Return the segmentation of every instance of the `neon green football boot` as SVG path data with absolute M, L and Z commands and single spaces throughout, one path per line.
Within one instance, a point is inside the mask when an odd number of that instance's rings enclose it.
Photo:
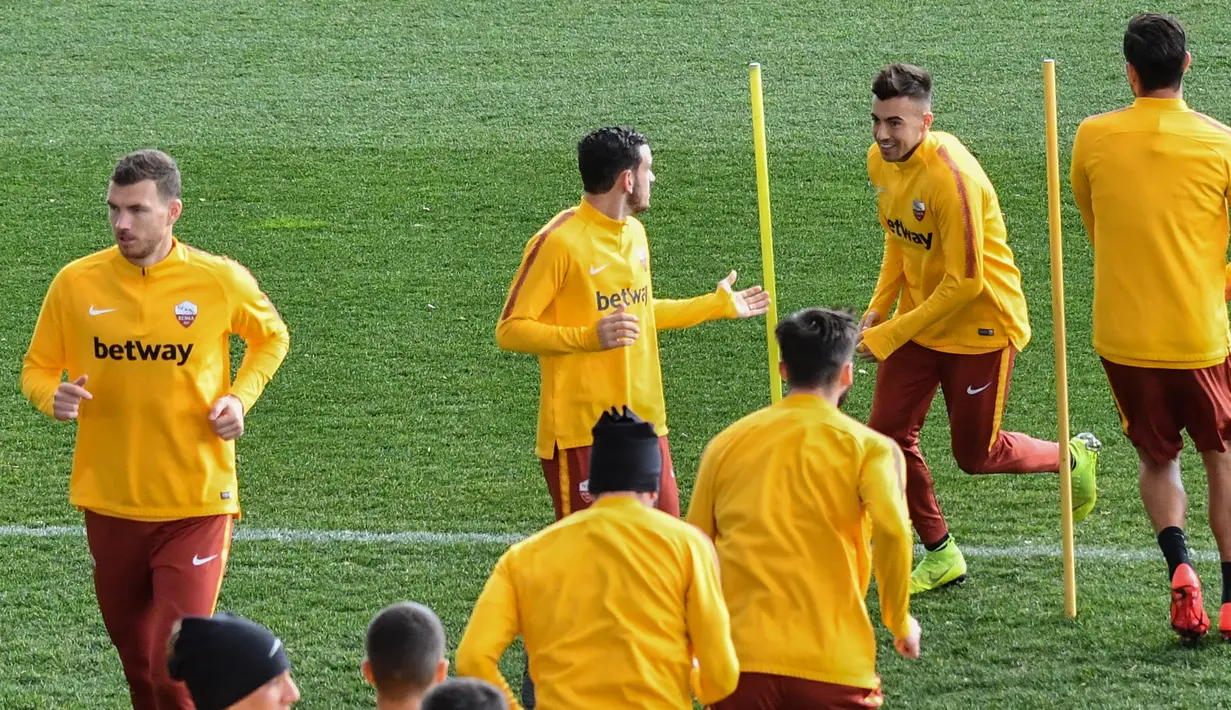
M 912 595 L 933 590 L 951 584 L 964 582 L 966 576 L 967 565 L 963 555 L 950 534 L 949 540 L 939 550 L 926 552 L 922 561 L 916 566 L 911 575 L 909 585 L 909 594 Z
M 1069 441 L 1072 464 L 1071 483 L 1074 522 L 1079 522 L 1086 518 L 1093 509 L 1097 499 L 1096 477 L 1098 457 L 1102 443 L 1091 433 L 1080 433 Z

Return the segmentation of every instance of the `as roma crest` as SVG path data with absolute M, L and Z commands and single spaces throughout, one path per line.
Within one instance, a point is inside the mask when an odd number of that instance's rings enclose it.
M 175 314 L 177 319 L 182 326 L 186 328 L 192 325 L 196 318 L 198 313 L 198 308 L 196 304 L 186 300 L 178 304 L 174 308 Z
M 917 221 L 921 221 L 924 219 L 926 212 L 926 205 L 920 200 L 917 199 L 913 201 L 912 207 L 913 215 Z

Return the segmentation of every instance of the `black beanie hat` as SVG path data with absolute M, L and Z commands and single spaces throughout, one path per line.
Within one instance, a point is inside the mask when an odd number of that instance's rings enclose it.
M 234 615 L 222 613 L 212 617 L 187 617 L 182 620 L 179 633 L 167 664 L 172 679 L 185 682 L 197 710 L 225 710 L 291 668 L 281 641 L 262 625 Z
M 603 413 L 592 430 L 593 441 L 591 450 L 588 491 L 592 495 L 616 491 L 629 491 L 641 493 L 653 493 L 659 490 L 663 464 L 659 440 L 652 424 L 643 420 L 625 406 L 622 413 L 614 409 Z

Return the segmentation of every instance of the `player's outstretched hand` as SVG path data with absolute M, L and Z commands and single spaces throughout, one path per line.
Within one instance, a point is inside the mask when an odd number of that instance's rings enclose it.
M 82 375 L 71 382 L 61 382 L 53 396 L 53 414 L 56 419 L 62 421 L 72 420 L 78 417 L 80 401 L 84 399 L 92 401 L 92 394 L 84 388 L 89 376 Z
M 596 326 L 600 346 L 605 350 L 632 345 L 639 336 L 638 318 L 634 315 L 625 312 L 624 306 L 620 306 L 615 310 L 598 321 Z
M 212 428 L 215 434 L 224 440 L 229 441 L 239 438 L 244 433 L 244 415 L 243 406 L 239 399 L 233 395 L 224 395 L 213 404 L 208 416 Z
M 733 286 L 737 276 L 737 272 L 732 270 L 725 279 L 719 282 L 718 288 L 732 293 L 732 297 L 737 309 L 737 318 L 746 318 L 763 315 L 768 311 L 770 301 L 769 294 L 759 285 L 739 291 L 734 291 Z
M 894 643 L 897 651 L 904 657 L 910 659 L 918 659 L 920 654 L 921 626 L 912 615 L 909 620 L 910 630 L 909 636 L 903 639 L 895 639 Z

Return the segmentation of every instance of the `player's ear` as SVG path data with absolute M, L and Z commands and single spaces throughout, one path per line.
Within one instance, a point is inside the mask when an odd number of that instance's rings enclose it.
M 434 683 L 441 683 L 447 680 L 449 664 L 448 659 L 442 658 L 438 663 L 434 679 Z
M 843 366 L 839 374 L 839 383 L 842 388 L 850 388 L 853 384 L 854 369 L 853 362 L 847 361 Z
M 361 664 L 361 673 L 367 683 L 372 686 L 375 686 L 375 681 L 371 666 L 369 659 L 365 657 Z
M 923 123 L 925 130 L 930 130 L 932 126 L 934 119 L 934 115 L 930 109 L 925 111 L 923 115 Z
M 170 225 L 175 223 L 182 213 L 183 205 L 182 200 L 177 198 L 171 201 L 168 206 L 168 224 Z
M 619 182 L 622 191 L 628 194 L 632 194 L 635 188 L 636 178 L 633 170 L 629 169 L 621 172 Z
M 787 368 L 785 362 L 780 361 L 779 366 L 779 372 L 781 377 L 784 382 L 789 380 Z
M 1188 72 L 1191 66 L 1192 61 L 1191 52 L 1186 52 L 1183 71 L 1186 73 Z

